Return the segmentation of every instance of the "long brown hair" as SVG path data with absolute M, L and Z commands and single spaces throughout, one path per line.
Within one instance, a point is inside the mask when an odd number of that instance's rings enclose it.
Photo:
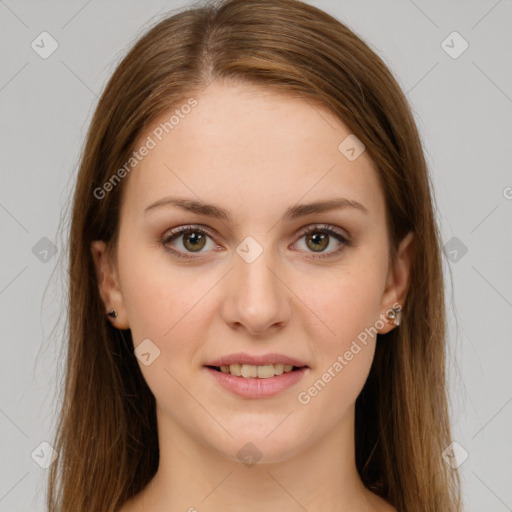
M 69 291 L 67 361 L 62 403 L 54 445 L 60 455 L 49 471 L 47 506 L 50 512 L 115 512 L 128 499 L 142 490 L 155 474 L 159 461 L 155 400 L 137 365 L 130 331 L 117 330 L 107 320 L 99 293 L 90 247 L 93 240 L 116 241 L 123 179 L 100 198 L 95 194 L 129 158 L 139 137 L 155 118 L 198 93 L 214 80 L 231 80 L 259 85 L 274 91 L 293 95 L 328 108 L 364 143 L 379 172 L 379 178 L 386 201 L 388 227 L 393 259 L 400 239 L 411 230 L 414 234 L 415 248 L 408 296 L 404 305 L 402 326 L 379 338 L 371 373 L 356 403 L 356 466 L 364 485 L 392 503 L 399 512 L 455 512 L 460 510 L 459 475 L 445 464 L 440 454 L 451 442 L 445 375 L 445 309 L 440 240 L 431 184 L 417 128 L 404 94 L 383 61 L 351 30 L 325 12 L 297 0 L 230 0 L 198 4 L 160 21 L 139 40 L 119 64 L 99 100 L 83 149 L 73 202 L 69 246 Z

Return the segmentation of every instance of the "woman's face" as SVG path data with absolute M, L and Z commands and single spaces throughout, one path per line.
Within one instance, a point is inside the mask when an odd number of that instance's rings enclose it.
M 198 96 L 194 108 L 178 107 L 179 115 L 164 129 L 175 109 L 160 118 L 140 138 L 140 145 L 150 148 L 125 179 L 116 264 L 108 267 L 102 242 L 93 243 L 94 259 L 104 272 L 99 286 L 107 309 L 117 309 L 116 327 L 131 329 L 141 371 L 156 399 L 160 437 L 171 431 L 234 459 L 249 455 L 268 462 L 282 460 L 340 432 L 353 422 L 353 407 L 371 368 L 377 333 L 393 328 L 381 316 L 405 296 L 408 263 L 402 255 L 394 269 L 390 268 L 384 199 L 373 163 L 350 136 L 350 130 L 324 108 L 299 99 L 279 95 L 251 86 L 212 84 Z M 260 377 L 235 376 L 238 370 L 249 376 L 259 372 Z M 289 373 L 287 363 L 303 368 Z M 243 362 L 261 364 L 238 367 Z M 207 367 L 222 365 L 221 371 Z

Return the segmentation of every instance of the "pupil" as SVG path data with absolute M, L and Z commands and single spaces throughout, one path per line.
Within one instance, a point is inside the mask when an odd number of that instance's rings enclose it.
M 200 233 L 193 232 L 184 237 L 184 246 L 193 251 L 201 250 L 204 246 L 205 242 L 204 236 Z
M 314 251 L 319 252 L 323 250 L 327 247 L 328 243 L 328 235 L 321 233 L 316 233 L 307 238 L 309 239 L 308 240 L 313 242 L 313 245 L 309 248 L 312 248 Z

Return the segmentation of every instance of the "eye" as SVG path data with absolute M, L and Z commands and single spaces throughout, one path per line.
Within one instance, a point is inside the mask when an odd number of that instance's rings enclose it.
M 179 226 L 178 227 L 166 233 L 160 242 L 165 249 L 178 257 L 191 259 L 197 257 L 201 254 L 219 247 L 213 240 L 213 234 L 207 229 L 198 225 Z M 311 258 L 327 258 L 335 256 L 341 252 L 346 247 L 351 245 L 350 240 L 341 233 L 336 227 L 324 224 L 322 225 L 313 225 L 303 229 L 299 233 L 300 238 L 297 244 L 304 239 L 303 247 L 306 252 L 315 253 L 309 256 Z
M 304 229 L 299 233 L 301 236 L 300 241 L 304 239 L 304 245 L 306 252 L 321 253 L 323 254 L 315 254 L 310 257 L 314 258 L 326 258 L 334 256 L 344 250 L 344 248 L 351 245 L 351 241 L 341 233 L 339 231 L 336 227 L 329 225 L 313 225 Z M 331 247 L 331 250 L 326 250 Z
M 211 234 L 205 228 L 198 226 L 181 226 L 165 234 L 161 241 L 162 245 L 170 252 L 179 257 L 189 258 L 195 256 L 188 256 L 187 254 L 206 252 L 202 249 L 213 249 L 218 246 L 213 242 Z

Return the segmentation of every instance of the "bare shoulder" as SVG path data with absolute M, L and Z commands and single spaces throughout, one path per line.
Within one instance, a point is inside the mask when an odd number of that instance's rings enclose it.
M 397 509 L 393 506 L 387 501 L 376 494 L 372 492 L 369 492 L 368 497 L 369 504 L 371 505 L 373 510 L 377 512 L 397 512 Z
M 397 509 L 388 502 L 384 500 L 382 500 L 382 504 L 381 508 L 378 509 L 379 512 L 397 512 Z
M 376 512 L 397 512 L 397 509 L 388 502 L 373 492 L 368 492 L 368 501 L 372 508 Z M 116 512 L 140 512 L 141 508 L 139 503 L 140 501 L 140 496 L 135 496 L 130 499 L 122 505 L 122 507 Z
M 136 494 L 130 497 L 116 512 L 141 512 L 154 509 L 154 505 L 151 499 L 151 494 L 149 493 L 151 484 L 151 482 Z
M 128 500 L 118 509 L 118 511 L 116 512 L 138 512 L 140 509 L 137 505 L 136 499 L 132 498 Z

